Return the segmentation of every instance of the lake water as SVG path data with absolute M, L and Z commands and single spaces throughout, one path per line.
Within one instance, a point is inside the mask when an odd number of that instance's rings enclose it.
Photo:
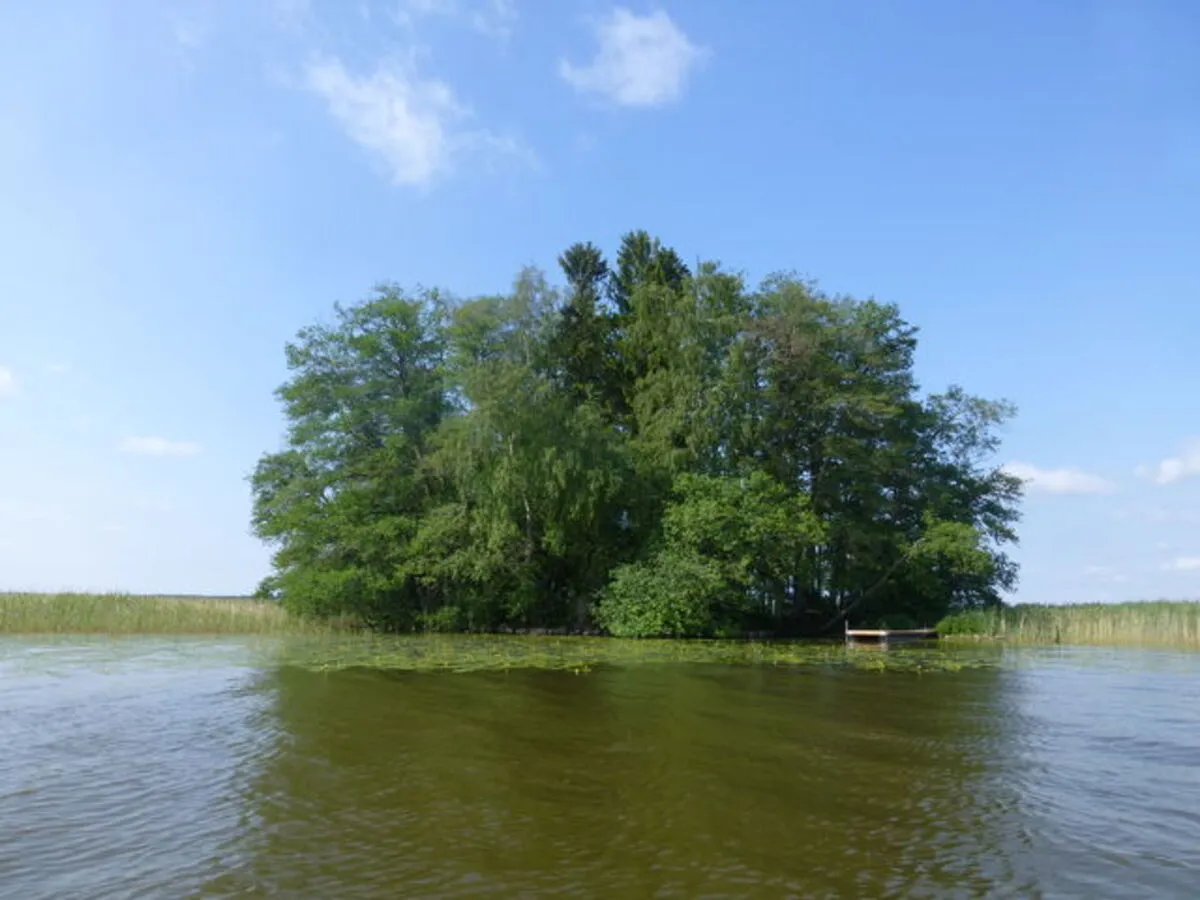
M 519 669 L 461 674 L 344 669 L 323 672 L 292 663 L 277 645 L 234 641 L 0 639 L 0 896 L 30 900 L 216 897 L 342 898 L 561 897 L 625 898 L 850 897 L 1192 898 L 1200 895 L 1200 655 L 1124 650 L 992 651 L 985 665 L 951 672 L 875 671 L 840 665 L 758 666 L 682 663 L 599 665 L 584 673 Z

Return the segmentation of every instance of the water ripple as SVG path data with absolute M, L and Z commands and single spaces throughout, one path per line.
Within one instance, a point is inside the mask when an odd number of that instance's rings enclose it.
M 38 646 L 0 640 L 0 896 L 25 898 L 376 897 L 1191 897 L 1200 879 L 1200 656 L 1098 652 L 1022 652 L 995 669 L 922 675 L 736 666 L 657 665 L 596 671 L 399 675 L 360 670 L 320 673 L 275 664 L 262 647 L 234 642 L 67 642 Z

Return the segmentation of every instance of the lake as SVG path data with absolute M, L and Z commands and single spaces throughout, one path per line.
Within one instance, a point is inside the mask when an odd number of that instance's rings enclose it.
M 575 668 L 426 673 L 321 663 L 277 641 L 0 638 L 0 896 L 30 900 L 215 897 L 348 898 L 566 897 L 639 898 L 807 897 L 1194 897 L 1200 884 L 1200 655 L 1157 651 L 1077 649 L 947 651 L 958 672 L 925 665 L 894 670 L 842 664 L 746 665 L 653 659 Z

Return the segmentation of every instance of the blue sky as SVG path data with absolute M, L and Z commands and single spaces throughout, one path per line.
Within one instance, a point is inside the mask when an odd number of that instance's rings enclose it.
M 958 381 L 975 393 L 1014 400 L 1021 414 L 1006 431 L 1003 461 L 1029 480 L 1022 534 L 1022 600 L 1059 602 L 1200 596 L 1200 53 L 1200 8 L 1188 0 L 966 3 L 955 0 L 675 2 L 656 6 L 522 0 L 70 0 L 0 5 L 0 559 L 0 588 L 230 593 L 248 592 L 267 569 L 268 554 L 248 533 L 248 475 L 261 452 L 278 447 L 283 425 L 272 391 L 285 377 L 281 345 L 340 301 L 358 300 L 380 279 L 444 287 L 461 296 L 504 288 L 523 263 L 548 268 L 570 242 L 589 239 L 612 250 L 623 231 L 644 226 L 690 258 L 716 258 L 756 279 L 775 269 L 798 269 L 831 290 L 893 301 L 923 330 L 917 376 L 929 390 Z

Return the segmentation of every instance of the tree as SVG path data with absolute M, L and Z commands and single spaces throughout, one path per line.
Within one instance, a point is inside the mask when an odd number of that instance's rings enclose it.
M 466 603 L 468 625 L 585 626 L 592 597 L 603 585 L 614 558 L 622 555 L 619 509 L 631 475 L 625 445 L 596 401 L 580 397 L 550 375 L 553 364 L 543 365 L 555 336 L 556 300 L 539 275 L 526 272 L 512 297 L 471 302 L 457 309 L 449 333 L 453 379 L 461 391 L 462 413 L 442 425 L 431 464 L 444 503 L 418 537 L 411 569 L 426 584 L 436 584 L 447 602 Z
M 645 230 L 636 230 L 628 233 L 623 237 L 617 259 L 617 267 L 609 283 L 609 293 L 618 313 L 623 316 L 632 313 L 632 295 L 639 286 L 652 283 L 679 290 L 690 273 L 674 249 L 664 247 L 657 238 L 653 238 Z
M 611 418 L 616 419 L 625 414 L 623 391 L 614 342 L 616 324 L 613 317 L 601 307 L 603 292 L 609 276 L 608 266 L 600 250 L 590 243 L 576 243 L 560 256 L 559 263 L 568 284 L 568 297 L 555 324 L 549 352 L 556 365 L 560 384 L 578 400 L 590 400 L 601 404 Z
M 777 614 L 795 551 L 819 539 L 821 526 L 804 499 L 759 470 L 742 477 L 683 474 L 676 480 L 674 498 L 664 514 L 662 539 L 645 560 L 619 568 L 599 611 L 600 619 L 613 634 L 628 636 L 695 636 L 738 627 L 751 620 L 768 621 Z
M 384 285 L 365 303 L 351 307 L 335 306 L 335 325 L 307 327 L 285 351 L 292 379 L 278 391 L 289 426 L 287 450 L 262 457 L 251 479 L 254 495 L 253 522 L 255 533 L 275 546 L 275 572 L 268 586 L 297 614 L 353 615 L 380 626 L 408 621 L 419 604 L 417 585 L 395 575 L 405 542 L 416 531 L 427 502 L 418 470 L 434 433 L 448 410 L 443 367 L 446 347 L 440 332 L 445 307 L 435 291 L 411 298 L 394 286 Z
M 287 350 L 291 379 L 279 392 L 290 425 L 286 448 L 262 458 L 253 477 L 255 531 L 276 546 L 274 571 L 262 588 L 300 613 L 357 616 L 375 627 L 397 629 L 585 628 L 593 618 L 616 635 L 695 635 L 764 628 L 805 633 L 837 628 L 843 619 L 934 621 L 949 610 L 995 605 L 1016 584 L 1017 568 L 1004 551 L 1016 538 L 1020 484 L 995 466 L 998 428 L 1014 413 L 1008 404 L 973 397 L 958 387 L 922 395 L 913 373 L 918 331 L 890 304 L 824 295 L 813 282 L 776 274 L 755 290 L 712 261 L 688 270 L 676 252 L 641 230 L 624 235 L 612 269 L 593 243 L 574 243 L 558 259 L 567 285 L 560 291 L 535 270 L 523 270 L 510 292 L 451 304 L 435 291 L 410 296 L 391 286 L 354 308 L 337 307 L 335 324 L 305 329 Z

